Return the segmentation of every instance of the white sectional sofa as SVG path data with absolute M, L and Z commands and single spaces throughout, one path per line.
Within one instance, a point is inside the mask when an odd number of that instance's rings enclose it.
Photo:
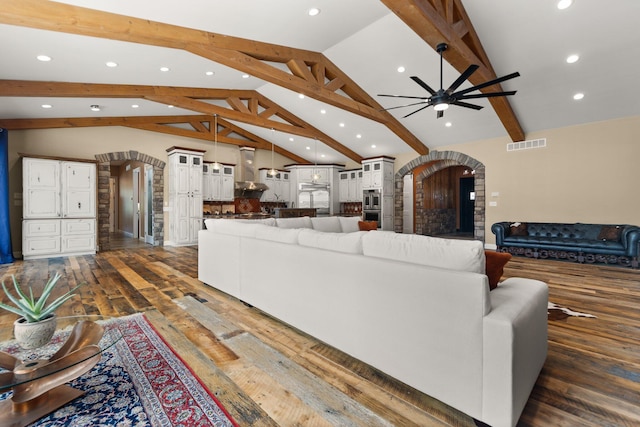
M 307 218 L 257 221 L 206 220 L 206 229 L 199 232 L 199 280 L 234 296 L 427 394 L 483 422 L 496 427 L 516 425 L 545 360 L 547 352 L 547 285 L 539 281 L 521 278 L 509 278 L 490 293 L 484 268 L 485 258 L 483 244 L 477 241 L 443 239 L 381 231 L 358 231 L 357 218 Z

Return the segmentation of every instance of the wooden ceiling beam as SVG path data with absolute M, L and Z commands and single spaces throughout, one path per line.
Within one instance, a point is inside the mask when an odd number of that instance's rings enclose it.
M 449 46 L 442 56 L 461 74 L 472 64 L 480 65 L 478 69 L 469 79 L 472 84 L 476 85 L 498 78 L 474 28 L 460 0 L 380 0 L 435 50 L 438 44 L 444 42 Z M 488 99 L 513 142 L 526 139 L 521 125 L 513 110 L 507 97 L 493 97 Z M 495 92 L 504 90 L 497 84 L 481 90 L 481 92 Z
M 336 66 L 320 53 L 233 37 L 80 7 L 43 0 L 3 0 L 0 23 L 87 36 L 181 49 L 250 74 L 259 78 L 353 113 L 384 124 L 416 151 L 420 154 L 428 154 L 428 148 L 389 113 L 382 110 L 381 106 Z M 322 74 L 338 76 L 344 83 L 340 93 L 327 89 L 324 84 L 325 78 Z M 288 73 L 267 62 L 277 62 L 292 65 L 295 71 Z M 304 68 L 311 66 L 311 72 L 307 73 Z

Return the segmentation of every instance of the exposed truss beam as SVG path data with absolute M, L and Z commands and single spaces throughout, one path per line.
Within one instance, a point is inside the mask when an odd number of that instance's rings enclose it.
M 479 65 L 478 70 L 468 79 L 474 86 L 497 78 L 496 74 L 473 26 L 460 0 L 380 0 L 435 50 L 438 44 L 444 42 L 449 46 L 442 56 L 461 74 L 471 64 Z M 525 139 L 525 134 L 511 106 L 507 97 L 493 97 L 488 99 L 509 135 L 513 141 L 520 141 Z M 492 92 L 503 91 L 498 83 L 480 92 Z
M 142 98 L 210 115 L 216 114 L 224 118 L 318 140 L 356 162 L 361 163 L 361 156 L 269 99 L 255 91 L 247 90 L 207 89 L 174 87 L 77 83 L 0 80 L 0 96 L 75 97 Z M 78 119 L 61 119 L 57 124 L 57 128 L 66 123 L 71 128 Z M 203 101 L 202 99 L 224 100 L 229 108 Z M 275 115 L 281 120 L 269 120 Z M 147 122 L 147 130 L 159 129 L 149 127 Z M 0 124 L 6 122 L 0 119 Z
M 131 17 L 42 0 L 3 0 L 0 23 L 150 45 L 181 49 L 245 72 L 267 81 L 378 122 L 385 125 L 420 155 L 428 154 L 428 148 L 370 96 L 337 67 L 320 53 L 297 49 L 228 36 Z M 287 64 L 289 73 L 268 63 L 275 62 Z
M 20 119 L 0 119 L 0 127 L 10 130 L 43 129 L 77 127 L 120 126 L 133 128 L 214 142 L 215 138 L 214 129 L 214 117 L 210 115 L 183 115 L 181 116 L 154 116 L 74 118 Z M 222 119 L 218 118 L 218 125 L 219 129 L 217 138 L 218 142 L 240 146 L 248 146 L 265 150 L 271 150 L 271 142 Z M 310 164 L 310 161 L 274 144 L 274 151 L 300 164 Z

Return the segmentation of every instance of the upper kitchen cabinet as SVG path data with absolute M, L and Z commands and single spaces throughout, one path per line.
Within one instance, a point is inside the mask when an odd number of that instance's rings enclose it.
M 214 168 L 214 162 L 205 162 L 203 165 L 203 200 L 208 201 L 234 201 L 235 165 L 231 164 L 218 164 L 219 168 Z

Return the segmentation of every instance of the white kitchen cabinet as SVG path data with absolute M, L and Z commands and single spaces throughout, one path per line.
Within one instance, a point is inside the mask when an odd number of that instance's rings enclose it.
M 203 200 L 203 150 L 193 150 L 174 147 L 167 150 L 168 154 L 169 182 L 170 238 L 167 244 L 178 245 L 189 245 L 197 243 L 197 233 L 202 228 Z
M 23 211 L 22 250 L 24 259 L 87 254 L 95 254 L 96 247 L 96 163 L 26 157 L 23 160 Z
M 221 164 L 219 169 L 213 169 L 213 163 L 209 162 L 203 164 L 203 200 L 210 201 L 234 201 L 235 165 L 225 164 Z
M 339 173 L 339 198 L 341 203 L 350 202 L 362 202 L 362 169 L 358 170 L 354 170 L 344 171 Z
M 383 157 L 368 159 L 362 161 L 362 190 L 375 189 L 380 190 L 381 200 L 380 212 L 381 222 L 381 229 L 386 230 L 393 230 L 394 226 L 394 158 L 384 156 Z M 368 209 L 364 205 L 362 209 Z
M 263 202 L 290 202 L 290 175 L 289 171 L 277 170 L 275 175 L 269 175 L 270 168 L 261 168 L 259 171 L 259 176 L 260 182 L 264 184 L 269 188 L 263 192 L 260 200 Z
M 338 184 L 339 188 L 339 202 L 344 203 L 349 201 L 349 172 L 339 172 L 339 182 Z

